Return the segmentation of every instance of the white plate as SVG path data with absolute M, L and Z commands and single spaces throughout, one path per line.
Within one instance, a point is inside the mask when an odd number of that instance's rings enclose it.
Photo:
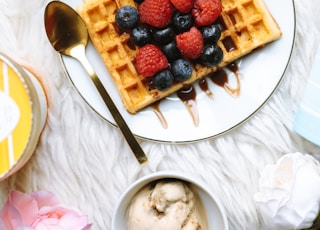
M 90 42 L 87 48 L 87 56 L 101 80 L 106 87 L 127 123 L 134 134 L 139 137 L 151 140 L 176 143 L 195 141 L 217 136 L 226 132 L 234 128 L 243 123 L 260 109 L 272 95 L 284 75 L 291 56 L 295 34 L 295 13 L 293 0 L 265 0 L 272 14 L 279 25 L 283 33 L 282 38 L 247 56 L 240 61 L 240 72 L 241 92 L 239 97 L 232 97 L 222 88 L 208 81 L 209 87 L 214 94 L 214 100 L 210 99 L 199 87 L 197 83 L 194 85 L 197 93 L 196 101 L 199 115 L 199 125 L 196 127 L 186 107 L 175 94 L 161 101 L 160 106 L 160 110 L 167 122 L 168 127 L 164 128 L 162 124 L 155 114 L 152 108 L 147 108 L 135 115 L 131 115 L 124 109 L 119 95 L 114 84 L 109 76 L 109 74 L 98 54 Z M 77 61 L 69 57 L 61 56 L 69 77 L 81 95 L 94 111 L 106 120 L 113 124 L 115 123 L 111 115 L 90 80 L 86 73 Z M 75 8 L 81 4 L 83 0 L 62 0 L 66 3 Z M 235 78 L 231 76 L 229 78 L 231 85 Z

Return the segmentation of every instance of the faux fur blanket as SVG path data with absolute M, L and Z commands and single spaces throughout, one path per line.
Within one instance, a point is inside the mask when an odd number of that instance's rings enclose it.
M 47 122 L 36 150 L 29 162 L 19 171 L 8 179 L 0 182 L 0 207 L 4 204 L 10 189 L 16 189 L 27 193 L 38 190 L 49 190 L 56 194 L 62 203 L 79 208 L 84 213 L 88 214 L 90 220 L 93 224 L 93 229 L 110 229 L 112 214 L 121 194 L 132 183 L 143 175 L 162 170 L 177 170 L 191 172 L 202 178 L 221 201 L 225 209 L 231 230 L 250 229 L 263 229 L 252 195 L 257 191 L 258 179 L 261 171 L 266 164 L 274 162 L 284 154 L 295 152 L 309 153 L 320 160 L 320 148 L 304 139 L 293 131 L 293 120 L 305 87 L 320 36 L 320 19 L 319 15 L 320 1 L 314 0 L 295 0 L 297 22 L 295 43 L 291 61 L 283 80 L 273 96 L 261 110 L 244 124 L 223 136 L 194 143 L 182 144 L 155 143 L 144 140 L 139 140 L 149 159 L 149 163 L 142 168 L 134 158 L 118 130 L 96 115 L 82 99 L 66 76 L 60 63 L 59 56 L 50 46 L 45 33 L 43 19 L 44 10 L 48 0 L 23 1 L 19 0 L 1 0 L 0 5 L 0 51 L 32 67 L 40 76 L 48 97 L 49 108 Z

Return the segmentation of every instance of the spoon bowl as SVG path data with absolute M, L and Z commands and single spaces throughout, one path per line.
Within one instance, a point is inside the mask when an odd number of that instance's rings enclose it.
M 86 26 L 80 15 L 72 8 L 68 5 L 60 1 L 51 1 L 46 7 L 44 16 L 45 28 L 47 36 L 53 48 L 60 53 L 77 59 L 89 75 L 96 88 L 110 112 L 132 151 L 140 164 L 143 164 L 147 162 L 147 158 L 144 152 L 132 133 L 122 116 L 109 95 L 105 88 L 92 67 L 86 57 L 85 50 L 89 38 Z
M 83 21 L 77 13 L 67 5 L 56 1 L 52 1 L 54 2 L 49 3 L 46 9 L 45 14 L 45 27 L 48 38 L 53 47 L 56 51 L 61 53 L 65 55 L 71 56 L 69 51 L 76 46 L 81 45 L 86 46 L 88 42 L 88 35 L 86 27 Z

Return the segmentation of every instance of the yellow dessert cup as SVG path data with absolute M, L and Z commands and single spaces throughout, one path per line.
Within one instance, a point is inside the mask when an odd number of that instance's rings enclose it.
M 40 83 L 34 75 L 25 68 L 19 65 L 7 56 L 3 54 L 0 54 L 0 181 L 7 178 L 17 171 L 28 161 L 35 149 L 46 120 L 47 110 L 47 103 L 44 91 Z

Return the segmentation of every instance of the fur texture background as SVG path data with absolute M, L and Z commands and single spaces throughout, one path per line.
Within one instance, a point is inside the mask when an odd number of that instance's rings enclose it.
M 262 224 L 253 199 L 261 169 L 267 164 L 275 162 L 283 154 L 294 152 L 310 153 L 320 160 L 320 148 L 303 139 L 292 130 L 294 115 L 302 96 L 320 36 L 320 18 L 318 14 L 320 7 L 320 0 L 296 0 L 297 34 L 291 62 L 284 78 L 276 92 L 262 109 L 245 124 L 220 137 L 191 144 L 172 145 L 139 140 L 149 158 L 149 164 L 140 168 L 117 129 L 104 121 L 89 108 L 78 94 L 66 76 L 60 64 L 58 54 L 53 51 L 47 39 L 43 25 L 43 13 L 48 0 L 23 1 L 19 0 L 1 0 L 0 5 L 0 51 L 33 68 L 40 77 L 48 97 L 49 108 L 47 122 L 37 148 L 30 161 L 17 173 L 4 181 L 0 182 L 0 207 L 4 204 L 10 189 L 17 189 L 24 192 L 30 192 L 43 189 L 54 192 L 64 204 L 76 207 L 88 215 L 94 229 L 110 229 L 113 210 L 122 192 L 139 177 L 159 170 L 176 170 L 192 172 L 202 178 L 221 201 L 226 210 L 231 230 L 250 229 L 266 229 Z

